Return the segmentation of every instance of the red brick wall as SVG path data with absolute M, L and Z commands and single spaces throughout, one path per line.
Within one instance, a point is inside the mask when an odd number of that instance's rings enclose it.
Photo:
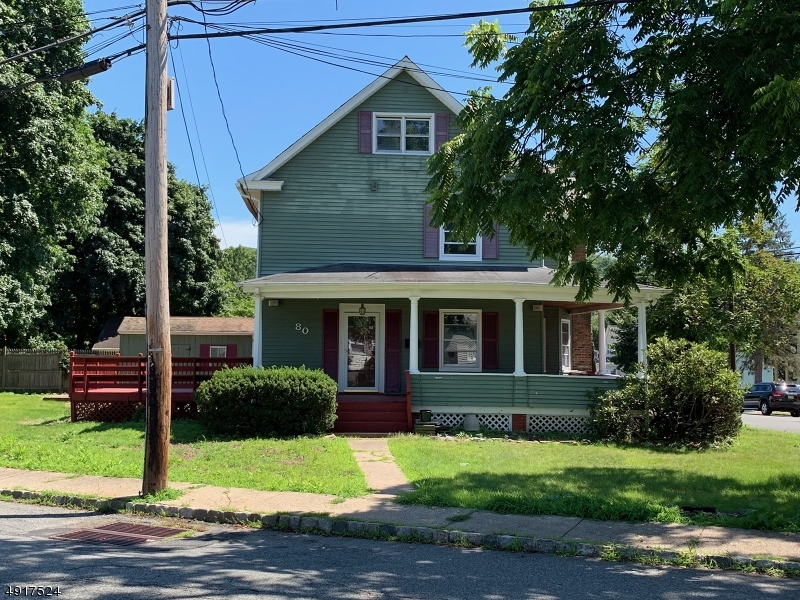
M 572 367 L 574 370 L 589 371 L 595 371 L 594 361 L 591 326 L 591 313 L 572 314 Z M 573 262 L 577 262 L 586 258 L 586 250 L 584 246 L 577 246 L 574 251 L 572 257 Z
M 512 414 L 512 431 L 523 431 L 523 432 L 527 430 L 527 422 L 526 415 L 522 414 Z
M 591 327 L 591 313 L 572 314 L 572 367 L 574 370 L 589 371 L 594 371 L 594 364 L 593 347 Z

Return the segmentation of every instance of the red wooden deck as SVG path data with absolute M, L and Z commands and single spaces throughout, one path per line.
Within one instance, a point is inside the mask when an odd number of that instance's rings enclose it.
M 146 383 L 146 361 L 144 356 L 131 357 L 87 355 L 78 356 L 70 355 L 69 391 L 72 421 L 88 420 L 109 421 L 125 421 L 131 418 L 137 406 L 144 406 L 147 392 Z M 172 357 L 172 417 L 192 414 L 195 410 L 194 393 L 200 383 L 209 379 L 215 371 L 225 368 L 252 364 L 252 358 L 210 358 Z

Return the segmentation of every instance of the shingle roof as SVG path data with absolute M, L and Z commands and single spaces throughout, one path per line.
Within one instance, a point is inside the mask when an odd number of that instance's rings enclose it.
M 254 319 L 246 317 L 170 317 L 170 326 L 171 334 L 188 335 L 220 334 L 239 335 L 252 335 L 254 327 Z M 146 326 L 144 317 L 125 317 L 117 330 L 122 334 L 145 334 Z

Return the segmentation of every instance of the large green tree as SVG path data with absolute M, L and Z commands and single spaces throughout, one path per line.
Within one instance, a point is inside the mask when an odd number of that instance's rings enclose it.
M 91 344 L 108 318 L 114 315 L 143 315 L 145 286 L 144 241 L 144 131 L 141 123 L 130 119 L 120 119 L 116 115 L 97 112 L 91 116 L 90 123 L 95 137 L 104 147 L 107 157 L 107 175 L 112 183 L 104 191 L 102 209 L 96 217 L 88 234 L 80 237 L 69 231 L 69 267 L 61 270 L 54 283 L 54 305 L 48 313 L 47 328 L 52 335 L 65 339 L 70 346 L 79 347 Z M 178 178 L 170 164 L 168 183 L 169 218 L 168 226 L 170 311 L 172 315 L 205 316 L 219 313 L 222 301 L 222 284 L 218 264 L 221 258 L 219 242 L 213 235 L 214 224 L 204 190 Z
M 462 238 L 492 233 L 495 221 L 507 226 L 513 243 L 526 247 L 532 255 L 558 259 L 557 281 L 579 283 L 579 299 L 587 298 L 601 283 L 592 261 L 569 262 L 574 247 L 584 244 L 588 254 L 605 253 L 618 259 L 607 272 L 609 289 L 624 299 L 636 284 L 636 273 L 644 269 L 666 284 L 679 284 L 692 274 L 710 274 L 713 267 L 730 279 L 736 266 L 715 230 L 761 213 L 774 218 L 781 202 L 791 197 L 800 182 L 800 19 L 796 3 L 777 0 L 661 0 L 532 13 L 528 32 L 518 43 L 502 34 L 497 24 L 481 23 L 468 33 L 467 44 L 475 65 L 486 67 L 498 62 L 499 80 L 512 85 L 502 97 L 494 97 L 490 90 L 475 91 L 458 119 L 462 133 L 431 158 L 430 165 L 434 224 L 451 223 Z M 533 5 L 563 3 L 550 0 Z
M 254 278 L 256 274 L 257 254 L 256 248 L 240 246 L 228 247 L 223 250 L 220 265 L 220 272 L 225 282 L 223 288 L 223 301 L 219 316 L 240 317 L 254 317 L 254 303 L 253 296 L 241 290 L 236 284 L 243 281 Z
M 49 290 L 54 275 L 67 261 L 67 238 L 82 239 L 89 230 L 100 205 L 101 191 L 106 182 L 103 151 L 93 138 L 85 109 L 95 103 L 84 82 L 69 83 L 50 82 L 0 95 L 0 344 L 25 346 L 38 332 L 39 322 L 51 303 Z M 85 30 L 87 26 L 81 0 L 6 0 L 0 3 L 0 60 Z M 8 88 L 84 63 L 81 42 L 61 45 L 23 60 L 0 66 L 0 89 Z
M 650 343 L 661 336 L 705 343 L 716 350 L 727 351 L 731 343 L 759 377 L 765 360 L 793 353 L 797 339 L 800 308 L 800 264 L 786 253 L 791 243 L 784 220 L 780 218 L 770 222 L 760 217 L 731 228 L 718 236 L 721 245 L 727 246 L 739 257 L 740 265 L 732 279 L 701 275 L 696 275 L 667 295 L 652 303 L 648 308 L 647 329 Z M 631 311 L 611 312 L 611 321 L 619 327 L 619 340 L 615 348 L 616 362 L 626 370 L 631 370 L 636 361 L 636 317 Z

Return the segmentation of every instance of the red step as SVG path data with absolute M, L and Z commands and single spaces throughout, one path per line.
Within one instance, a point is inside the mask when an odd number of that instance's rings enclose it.
M 337 408 L 337 419 L 333 428 L 333 432 L 344 433 L 391 433 L 407 431 L 407 407 L 405 398 L 396 396 L 390 400 L 380 396 L 354 396 L 339 396 Z

